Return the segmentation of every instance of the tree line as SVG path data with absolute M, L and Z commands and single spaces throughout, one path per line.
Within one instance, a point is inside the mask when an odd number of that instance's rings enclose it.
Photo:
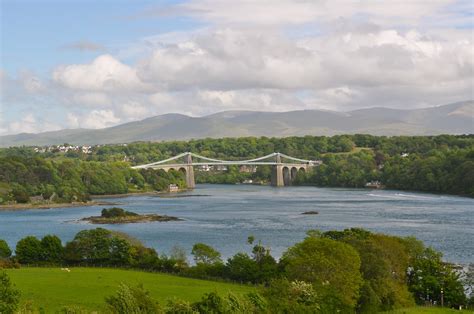
M 138 171 L 130 169 L 130 165 L 141 164 L 164 159 L 186 151 L 191 151 L 211 158 L 234 159 L 251 158 L 277 152 L 301 158 L 324 161 L 322 165 L 303 175 L 299 175 L 293 184 L 322 186 L 362 188 L 369 181 L 380 181 L 386 188 L 474 196 L 474 135 L 404 136 L 387 137 L 358 134 L 354 135 L 289 137 L 283 138 L 252 137 L 192 140 L 151 143 L 139 142 L 126 145 L 109 145 L 94 147 L 90 155 L 75 152 L 63 154 L 53 152 L 37 153 L 30 147 L 0 149 L 0 203 L 10 200 L 23 201 L 30 196 L 39 195 L 49 199 L 53 194 L 61 201 L 84 200 L 90 195 L 127 193 L 128 191 L 163 190 L 172 182 L 185 188 L 185 181 L 181 173 L 149 170 Z M 270 182 L 271 167 L 259 166 L 256 173 L 240 173 L 237 167 L 230 166 L 226 172 L 195 172 L 197 183 L 238 183 L 248 179 L 258 182 Z
M 291 247 L 277 260 L 271 254 L 271 250 L 249 235 L 248 242 L 249 248 L 247 252 L 240 252 L 224 261 L 219 251 L 204 243 L 195 243 L 191 252 L 194 263 L 190 264 L 185 251 L 175 247 L 169 256 L 161 254 L 123 233 L 98 228 L 80 231 L 74 238 L 63 246 L 61 240 L 53 235 L 46 235 L 41 239 L 31 236 L 26 237 L 17 242 L 14 256 L 5 241 L 0 241 L 0 260 L 4 267 L 18 267 L 22 265 L 103 266 L 121 267 L 172 273 L 195 278 L 227 280 L 242 283 L 258 284 L 262 303 L 267 305 L 262 308 L 252 305 L 252 313 L 267 313 L 275 310 L 279 313 L 329 313 L 344 312 L 371 313 L 427 303 L 440 304 L 442 297 L 446 306 L 457 306 L 472 303 L 473 297 L 466 298 L 459 272 L 453 265 L 443 262 L 441 253 L 427 247 L 414 238 L 404 238 L 379 234 L 356 228 L 339 231 L 322 232 L 315 230 L 309 231 L 305 239 Z M 189 305 L 194 311 L 188 313 L 208 313 L 197 304 Z M 211 298 L 222 306 L 225 299 L 208 295 L 203 298 Z M 251 303 L 257 299 L 254 295 L 252 301 L 248 299 L 238 302 Z M 212 313 L 240 313 L 216 310 Z
M 128 163 L 122 162 L 90 162 L 74 159 L 49 159 L 36 155 L 34 156 L 8 156 L 0 157 L 0 204 L 12 202 L 23 203 L 29 202 L 32 196 L 38 196 L 42 199 L 53 202 L 70 202 L 75 201 L 84 202 L 90 199 L 90 195 L 119 194 L 152 190 L 166 190 L 169 184 L 177 184 L 181 187 L 185 188 L 185 181 L 183 173 L 172 170 L 168 172 L 144 169 L 138 170 L 132 169 Z

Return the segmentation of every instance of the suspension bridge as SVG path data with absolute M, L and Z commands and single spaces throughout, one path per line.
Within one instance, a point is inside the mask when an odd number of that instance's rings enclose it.
M 191 152 L 186 152 L 164 160 L 147 164 L 134 166 L 133 169 L 162 169 L 167 172 L 172 169 L 185 172 L 187 187 L 191 189 L 195 187 L 194 172 L 194 166 L 228 166 L 232 165 L 245 166 L 264 166 L 262 165 L 272 166 L 271 184 L 278 187 L 291 185 L 300 170 L 305 172 L 312 167 L 319 165 L 320 161 L 307 160 L 293 157 L 280 153 L 273 153 L 257 158 L 245 160 L 223 160 L 205 157 Z

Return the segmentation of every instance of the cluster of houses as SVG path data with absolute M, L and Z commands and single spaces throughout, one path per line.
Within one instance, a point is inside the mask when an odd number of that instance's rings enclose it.
M 92 146 L 88 146 L 60 145 L 52 145 L 50 146 L 40 147 L 36 147 L 35 146 L 34 151 L 38 153 L 55 152 L 66 153 L 70 151 L 79 152 L 81 152 L 85 154 L 91 154 L 92 152 L 93 147 Z

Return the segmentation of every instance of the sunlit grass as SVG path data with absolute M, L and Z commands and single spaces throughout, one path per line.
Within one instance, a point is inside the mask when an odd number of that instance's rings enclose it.
M 121 282 L 133 285 L 142 284 L 146 290 L 150 291 L 151 296 L 163 304 L 169 299 L 178 298 L 190 301 L 196 301 L 205 293 L 215 291 L 221 294 L 226 294 L 231 291 L 239 294 L 254 291 L 253 287 L 242 285 L 210 281 L 186 278 L 163 274 L 103 268 L 70 268 L 70 272 L 65 271 L 58 268 L 32 268 L 10 269 L 6 271 L 13 282 L 21 292 L 22 303 L 30 303 L 36 308 L 42 307 L 46 313 L 54 312 L 65 306 L 73 305 L 92 310 L 100 310 L 104 308 L 104 298 L 114 293 Z

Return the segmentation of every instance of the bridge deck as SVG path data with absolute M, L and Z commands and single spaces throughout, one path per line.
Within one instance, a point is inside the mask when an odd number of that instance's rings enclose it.
M 223 166 L 228 165 L 245 165 L 249 166 L 256 165 L 254 166 L 261 165 L 274 165 L 272 166 L 278 165 L 290 167 L 297 167 L 312 166 L 315 164 L 309 163 L 288 163 L 266 162 L 247 162 L 231 161 L 226 162 L 196 162 L 190 163 L 168 164 L 146 165 L 135 166 L 131 168 L 137 169 L 148 168 L 158 169 L 163 168 L 176 168 L 190 166 L 210 166 L 219 165 Z

